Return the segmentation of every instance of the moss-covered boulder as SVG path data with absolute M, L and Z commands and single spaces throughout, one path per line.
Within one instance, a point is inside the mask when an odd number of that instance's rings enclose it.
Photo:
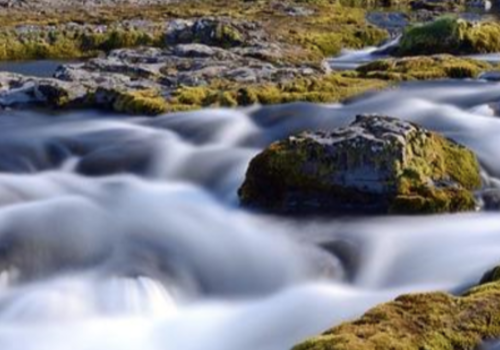
M 475 350 L 485 340 L 500 337 L 500 282 L 493 282 L 471 289 L 462 296 L 455 296 L 440 292 L 400 296 L 394 301 L 376 307 L 369 311 L 358 320 L 342 324 L 315 338 L 310 339 L 295 347 L 294 350 L 428 350 Z
M 400 56 L 425 55 L 444 53 L 457 54 L 489 53 L 500 51 L 500 23 L 491 21 L 475 22 L 470 22 L 462 19 L 451 17 L 443 17 L 429 23 L 414 26 L 407 29 L 402 36 L 399 47 L 396 54 Z
M 451 140 L 413 124 L 398 119 L 381 116 L 358 116 L 351 125 L 328 132 L 307 132 L 273 143 L 251 161 L 243 184 L 239 190 L 241 205 L 285 213 L 329 214 L 346 213 L 428 213 L 451 212 L 474 210 L 477 206 L 472 191 L 481 186 L 478 161 L 471 151 Z
M 443 79 L 449 78 L 453 79 L 476 78 L 482 73 L 486 71 L 491 71 L 496 68 L 492 64 L 482 61 L 466 58 L 455 57 L 450 55 L 436 55 L 434 56 L 421 56 L 398 58 L 381 59 L 363 65 L 357 68 L 357 72 L 364 78 L 381 79 L 396 81 Z

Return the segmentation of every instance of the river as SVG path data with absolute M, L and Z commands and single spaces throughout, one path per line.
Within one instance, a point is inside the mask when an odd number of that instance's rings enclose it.
M 326 129 L 348 124 L 359 113 L 381 113 L 416 122 L 464 143 L 475 151 L 483 164 L 485 181 L 500 188 L 500 120 L 496 116 L 500 101 L 500 84 L 478 80 L 407 83 L 385 91 L 363 95 L 344 104 L 320 105 L 301 103 L 243 109 L 210 109 L 150 118 L 121 116 L 92 111 L 57 114 L 29 111 L 1 111 L 0 123 L 0 348 L 4 350 L 167 350 L 286 350 L 307 337 L 360 315 L 372 306 L 406 292 L 437 290 L 458 292 L 477 282 L 484 271 L 500 262 L 500 213 L 490 212 L 414 217 L 380 217 L 296 220 L 250 212 L 239 208 L 236 193 L 251 158 L 272 141 L 305 129 Z

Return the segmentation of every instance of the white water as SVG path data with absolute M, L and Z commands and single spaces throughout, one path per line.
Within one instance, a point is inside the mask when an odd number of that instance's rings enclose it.
M 478 281 L 483 272 L 500 261 L 500 212 L 420 217 L 390 217 L 300 221 L 259 215 L 238 209 L 236 192 L 251 157 L 272 141 L 303 129 L 323 129 L 348 124 L 358 112 L 383 113 L 411 120 L 448 135 L 474 148 L 492 179 L 500 176 L 500 122 L 490 106 L 500 102 L 500 84 L 456 81 L 414 84 L 362 98 L 345 105 L 322 106 L 309 104 L 294 104 L 246 110 L 211 110 L 164 116 L 154 119 L 107 116 L 92 112 L 54 116 L 23 112 L 4 112 L 0 117 L 0 236 L 0 344 L 1 350 L 210 350 L 286 350 L 304 338 L 318 333 L 342 321 L 358 316 L 372 306 L 406 292 L 440 289 L 457 292 Z
M 355 69 L 361 65 L 378 59 L 383 59 L 389 57 L 386 51 L 396 46 L 397 46 L 400 40 L 401 36 L 397 36 L 381 46 L 370 46 L 360 50 L 350 49 L 343 49 L 338 57 L 335 57 L 328 60 L 330 67 L 335 70 L 346 70 Z
M 362 65 L 370 62 L 376 60 L 389 58 L 392 57 L 388 54 L 388 50 L 398 46 L 401 36 L 397 36 L 381 46 L 370 46 L 360 50 L 350 49 L 343 49 L 339 56 L 331 58 L 328 61 L 329 66 L 334 70 L 350 70 L 355 69 Z M 489 53 L 487 54 L 475 54 L 463 56 L 464 57 L 488 62 L 494 64 L 498 64 L 500 61 L 500 53 Z

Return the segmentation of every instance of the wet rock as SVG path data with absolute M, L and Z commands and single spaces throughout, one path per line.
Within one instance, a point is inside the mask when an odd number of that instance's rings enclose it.
M 21 75 L 9 73 L 0 73 L 0 106 L 5 107 L 20 106 L 34 104 L 38 104 L 56 107 L 71 105 L 75 105 L 84 100 L 87 92 L 85 88 L 78 84 L 62 81 L 56 79 L 38 78 L 32 78 Z
M 322 69 L 296 64 L 287 64 L 275 62 L 287 52 L 279 45 L 263 44 L 255 46 L 231 48 L 227 49 L 198 43 L 172 45 L 166 48 L 153 48 L 149 47 L 113 50 L 107 56 L 102 56 L 79 63 L 66 64 L 59 67 L 53 78 L 46 79 L 36 78 L 29 78 L 19 75 L 4 74 L 0 80 L 0 107 L 34 104 L 43 106 L 72 107 L 80 106 L 109 109 L 122 112 L 152 115 L 161 113 L 170 108 L 167 105 L 175 99 L 176 91 L 180 88 L 206 86 L 221 82 L 242 87 L 246 84 L 285 83 L 297 78 L 316 77 L 323 75 Z M 232 99 L 230 105 L 235 103 Z
M 488 211 L 499 211 L 500 209 L 500 189 L 489 189 L 481 192 L 481 198 L 483 202 L 483 208 Z
M 242 205 L 281 213 L 328 214 L 351 213 L 359 214 L 370 213 L 430 213 L 474 210 L 477 206 L 472 191 L 481 186 L 478 162 L 474 154 L 464 147 L 436 133 L 424 129 L 414 124 L 384 116 L 358 116 L 351 125 L 328 132 L 306 132 L 274 143 L 253 159 L 249 166 L 244 183 L 238 191 Z

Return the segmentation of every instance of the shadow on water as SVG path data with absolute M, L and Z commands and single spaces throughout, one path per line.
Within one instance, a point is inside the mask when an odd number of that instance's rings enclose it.
M 8 72 L 44 78 L 53 76 L 59 66 L 63 64 L 69 63 L 72 61 L 62 60 L 36 60 L 32 61 L 20 61 L 0 62 L 0 72 Z

